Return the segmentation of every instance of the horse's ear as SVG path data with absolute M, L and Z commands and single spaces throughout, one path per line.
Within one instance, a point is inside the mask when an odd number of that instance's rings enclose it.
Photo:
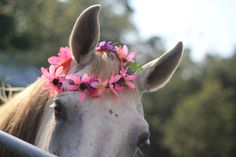
M 73 28 L 72 32 L 70 36 L 69 44 L 73 55 L 78 64 L 81 64 L 87 61 L 95 54 L 95 50 L 99 37 L 100 31 L 98 18 L 99 12 L 101 8 L 101 5 L 93 5 L 88 8 L 82 12 L 76 21 Z
M 179 63 L 181 59 L 183 52 L 183 46 L 182 42 L 179 42 L 173 49 L 168 52 L 164 53 L 163 55 L 156 59 L 144 65 L 143 68 L 144 69 L 142 73 L 138 74 L 138 84 L 139 88 L 143 91 L 154 91 L 162 87 L 168 82 L 178 66 Z

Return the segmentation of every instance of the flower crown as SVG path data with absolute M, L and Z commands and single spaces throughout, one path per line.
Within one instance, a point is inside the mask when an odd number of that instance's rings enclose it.
M 72 75 L 68 74 L 72 61 L 71 50 L 67 47 L 61 47 L 57 56 L 53 56 L 48 59 L 48 61 L 50 64 L 49 68 L 41 67 L 42 76 L 38 79 L 46 81 L 44 89 L 49 90 L 51 97 L 57 93 L 61 93 L 65 91 L 80 91 L 80 101 L 82 101 L 86 98 L 86 94 L 92 97 L 97 97 L 104 93 L 110 91 L 113 95 L 118 96 L 118 92 L 122 90 L 124 85 L 129 88 L 134 89 L 136 85 L 132 82 L 137 78 L 135 72 L 142 70 L 142 67 L 134 61 L 135 55 L 136 57 L 136 52 L 128 53 L 128 49 L 126 45 L 116 45 L 111 42 L 102 41 L 97 45 L 96 51 L 99 52 L 114 53 L 118 59 L 120 63 L 120 69 L 119 74 L 115 74 L 113 70 L 113 72 L 109 79 L 103 80 L 96 76 L 84 74 L 83 76 Z

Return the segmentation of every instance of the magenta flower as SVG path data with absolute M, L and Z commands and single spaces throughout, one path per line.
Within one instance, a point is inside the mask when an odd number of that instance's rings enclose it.
M 66 85 L 64 81 L 63 86 L 69 91 L 79 91 L 80 95 L 79 99 L 81 100 L 79 101 L 84 101 L 86 97 L 86 91 L 88 88 L 89 83 L 90 79 L 90 77 L 86 74 L 84 74 L 83 77 L 75 76 L 77 75 L 68 76 L 67 83 Z
M 99 78 L 95 78 L 97 79 L 91 81 L 90 83 L 90 87 L 94 89 L 90 92 L 90 94 L 92 97 L 96 97 L 106 92 L 107 81 L 103 81 Z
M 98 89 L 104 89 L 106 87 L 107 83 L 107 81 L 103 81 L 100 79 L 98 77 L 96 81 L 90 83 L 91 86 Z
M 128 62 L 136 62 L 133 60 L 134 56 L 135 58 L 137 54 L 136 52 L 132 52 L 128 54 L 128 49 L 126 45 L 122 46 L 124 47 L 119 47 L 116 53 L 117 55 L 117 56 L 121 62 L 121 63 L 126 64 Z
M 91 97 L 98 97 L 101 93 L 99 90 L 99 89 L 91 87 L 92 86 L 88 86 L 88 90 L 87 90 L 89 93 Z
M 47 82 L 47 84 L 45 84 L 44 89 L 48 89 L 50 91 L 50 95 L 52 96 L 56 93 L 60 93 L 62 92 L 61 87 L 62 83 L 61 82 L 62 77 L 63 67 L 61 66 L 57 68 L 56 69 L 54 65 L 51 65 L 48 70 L 43 67 L 41 67 L 41 71 L 43 75 L 38 79 L 43 80 Z
M 107 42 L 105 41 L 101 41 L 103 42 L 100 42 L 96 49 L 98 51 L 103 52 L 101 51 L 106 51 L 107 50 L 112 52 L 116 52 L 115 46 L 114 45 L 111 41 Z
M 136 79 L 136 75 L 134 74 L 131 75 L 127 74 L 128 68 L 124 69 L 124 67 L 120 72 L 121 79 L 123 83 L 129 87 L 129 88 L 134 89 L 135 87 L 134 83 L 132 81 Z
M 84 100 L 86 97 L 86 91 L 88 87 L 89 82 L 91 78 L 86 74 L 85 73 L 82 77 L 81 79 L 80 77 L 79 85 L 80 99 L 80 101 L 84 101 Z

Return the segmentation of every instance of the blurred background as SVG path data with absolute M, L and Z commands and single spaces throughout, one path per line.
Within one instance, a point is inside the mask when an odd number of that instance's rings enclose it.
M 2 86 L 7 83 L 15 87 L 24 87 L 36 80 L 40 74 L 39 67 L 47 64 L 47 57 L 56 54 L 59 47 L 68 45 L 68 37 L 75 21 L 82 10 L 92 4 L 101 3 L 103 8 L 100 14 L 101 32 L 101 40 L 109 40 L 128 44 L 131 50 L 139 52 L 137 60 L 142 64 L 155 58 L 174 46 L 178 41 L 182 40 L 185 46 L 183 60 L 170 82 L 158 92 L 145 94 L 143 100 L 145 116 L 150 126 L 151 136 L 151 145 L 142 147 L 144 156 L 153 157 L 235 157 L 236 151 L 236 73 L 234 69 L 236 65 L 236 22 L 234 17 L 236 13 L 236 1 L 230 0 L 211 0 L 207 1 L 199 0 L 147 0 L 143 1 L 133 0 L 61 0 L 0 0 L 0 81 Z

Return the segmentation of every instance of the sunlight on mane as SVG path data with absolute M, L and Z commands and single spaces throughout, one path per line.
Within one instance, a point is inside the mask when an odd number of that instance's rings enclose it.
M 96 52 L 96 54 L 92 60 L 91 63 L 92 67 L 92 71 L 91 73 L 99 77 L 104 80 L 110 78 L 111 75 L 114 70 L 114 73 L 118 73 L 120 69 L 119 68 L 120 64 L 115 54 L 110 52 Z
M 30 143 L 34 143 L 35 137 L 37 132 L 38 126 L 43 110 L 44 106 L 48 104 L 47 102 L 51 101 L 51 99 L 48 92 L 47 92 L 42 88 L 44 83 L 41 81 L 36 81 L 36 82 L 32 84 L 7 102 L 0 107 L 0 113 L 1 117 L 0 122 L 0 130 L 2 130 L 13 135 L 26 141 Z M 1 152 L 0 155 L 1 157 Z

